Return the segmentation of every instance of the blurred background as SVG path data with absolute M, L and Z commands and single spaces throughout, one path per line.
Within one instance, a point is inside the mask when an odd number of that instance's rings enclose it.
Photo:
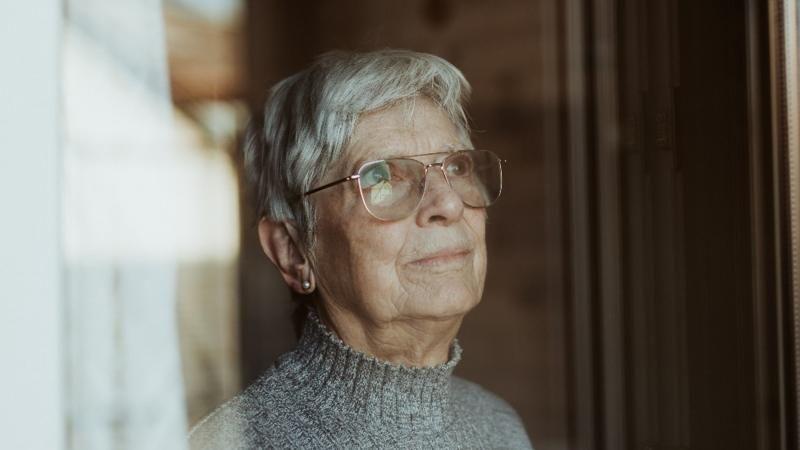
M 102 449 L 183 448 L 185 430 L 250 383 L 295 343 L 288 290 L 258 245 L 250 201 L 244 190 L 239 143 L 242 129 L 274 83 L 307 66 L 316 55 L 334 49 L 406 48 L 440 55 L 460 68 L 472 85 L 471 115 L 475 145 L 505 157 L 503 198 L 491 209 L 487 233 L 489 264 L 483 302 L 465 318 L 459 337 L 465 353 L 455 372 L 504 398 L 518 411 L 536 450 L 577 449 L 798 449 L 797 365 L 800 346 L 800 131 L 798 125 L 798 10 L 793 0 L 495 0 L 320 1 L 302 0 L 42 0 L 41 4 L 0 6 L 0 37 L 8 68 L 0 76 L 0 198 L 6 208 L 0 235 L 0 346 L 3 356 L 0 396 L 13 400 L 0 410 L 0 423 L 16 424 L 0 442 L 2 448 Z

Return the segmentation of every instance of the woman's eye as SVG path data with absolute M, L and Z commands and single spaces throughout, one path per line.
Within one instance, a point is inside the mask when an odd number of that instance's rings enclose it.
M 387 164 L 381 163 L 383 164 L 378 164 L 373 167 L 369 168 L 363 176 L 363 185 L 368 186 L 372 186 L 379 183 L 383 181 L 389 181 L 391 177 L 390 169 Z
M 448 175 L 457 176 L 465 176 L 470 174 L 472 169 L 472 165 L 470 160 L 466 157 L 462 157 L 454 160 L 447 164 L 447 171 Z

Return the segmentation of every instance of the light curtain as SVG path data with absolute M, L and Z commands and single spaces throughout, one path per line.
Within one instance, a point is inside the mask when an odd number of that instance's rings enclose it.
M 186 191 L 186 171 L 179 146 L 174 145 L 172 109 L 167 72 L 161 4 L 159 0 L 65 0 L 62 108 L 64 129 L 63 182 L 65 273 L 65 316 L 67 448 L 84 450 L 131 449 L 185 449 L 186 420 L 176 320 L 176 276 L 185 230 L 182 214 Z

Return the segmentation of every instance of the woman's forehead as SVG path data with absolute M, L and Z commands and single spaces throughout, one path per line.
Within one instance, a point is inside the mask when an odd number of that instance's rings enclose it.
M 350 144 L 346 147 L 343 160 L 347 161 L 347 167 L 356 168 L 367 161 L 397 157 L 412 157 L 461 149 L 464 145 L 460 138 L 458 129 L 444 112 L 429 101 L 418 101 L 409 120 L 406 111 L 406 107 L 400 105 L 366 115 L 357 125 L 351 138 Z

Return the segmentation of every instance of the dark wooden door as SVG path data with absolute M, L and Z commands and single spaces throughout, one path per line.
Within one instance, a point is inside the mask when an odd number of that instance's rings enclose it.
M 572 270 L 586 270 L 592 283 L 585 301 L 571 299 L 591 330 L 583 341 L 575 334 L 576 366 L 594 368 L 589 388 L 585 376 L 574 375 L 574 392 L 589 392 L 594 400 L 592 410 L 575 409 L 573 442 L 576 448 L 617 449 L 795 449 L 793 415 L 794 370 L 791 297 L 781 286 L 786 283 L 784 220 L 785 197 L 780 176 L 786 163 L 776 131 L 775 104 L 781 102 L 775 75 L 774 33 L 778 2 L 707 0 L 600 0 L 581 3 L 586 94 L 581 104 L 588 124 L 579 151 L 584 165 L 569 167 L 590 183 L 571 205 L 574 217 L 587 217 L 585 226 L 592 257 L 588 270 L 573 262 Z M 572 320 L 573 329 L 583 325 Z

